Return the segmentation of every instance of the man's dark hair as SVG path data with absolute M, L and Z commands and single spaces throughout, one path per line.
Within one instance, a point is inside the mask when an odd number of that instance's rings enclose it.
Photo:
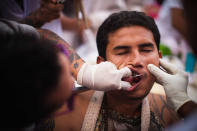
M 55 48 L 55 44 L 54 44 L 47 40 L 37 39 L 31 36 L 23 34 L 18 33 L 4 37 L 0 37 L 0 47 L 1 45 L 0 54 L 0 58 L 1 62 L 0 66 L 1 84 L 1 93 L 0 97 L 1 101 L 1 118 L 3 121 L 5 127 L 11 127 L 18 128 L 25 127 L 39 120 L 41 120 L 49 116 L 52 111 L 56 108 L 55 105 L 46 104 L 47 98 L 50 93 L 56 89 L 61 70 L 61 67 L 59 62 L 58 55 L 59 49 Z
M 114 32 L 119 29 L 125 27 L 137 26 L 141 26 L 144 27 L 152 32 L 158 49 L 159 49 L 160 38 L 160 34 L 158 29 L 153 19 L 142 12 L 130 11 L 120 11 L 122 12 L 114 13 L 107 18 L 99 28 L 97 33 L 97 37 L 96 39 L 99 56 L 104 57 L 102 58 L 106 59 L 106 49 L 108 42 L 108 38 L 109 34 Z

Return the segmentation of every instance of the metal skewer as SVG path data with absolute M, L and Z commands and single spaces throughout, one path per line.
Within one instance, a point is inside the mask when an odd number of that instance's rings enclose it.
M 89 90 L 91 89 L 83 86 L 79 86 L 81 87 L 77 87 L 73 88 L 72 93 L 72 94 L 76 94 L 84 92 Z

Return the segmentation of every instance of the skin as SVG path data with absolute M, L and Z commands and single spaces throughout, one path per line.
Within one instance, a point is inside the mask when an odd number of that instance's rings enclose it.
M 74 105 L 74 110 L 71 112 L 67 114 L 56 117 L 55 118 L 55 127 L 54 131 L 80 131 L 81 129 L 86 112 L 88 105 L 94 91 L 91 90 L 91 91 L 84 92 L 77 95 L 76 94 Z M 68 107 L 64 106 L 57 112 L 60 112 L 64 110 L 67 110 L 67 108 Z
M 189 101 L 187 102 L 180 107 L 177 112 L 178 112 L 179 115 L 183 118 L 184 118 L 190 115 L 196 111 L 197 109 L 197 104 L 192 101 Z
M 170 12 L 171 11 L 172 26 L 178 31 L 179 31 L 180 34 L 186 39 L 187 39 L 187 25 L 185 20 L 184 11 L 183 9 L 175 8 L 171 8 Z

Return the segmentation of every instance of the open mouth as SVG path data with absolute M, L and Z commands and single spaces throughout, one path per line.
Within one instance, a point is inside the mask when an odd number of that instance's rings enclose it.
M 131 88 L 127 91 L 132 91 L 138 86 L 140 81 L 141 81 L 142 77 L 142 75 L 135 71 L 131 70 L 132 71 L 132 75 L 128 77 L 123 78 L 122 80 L 125 81 L 129 82 L 131 84 Z

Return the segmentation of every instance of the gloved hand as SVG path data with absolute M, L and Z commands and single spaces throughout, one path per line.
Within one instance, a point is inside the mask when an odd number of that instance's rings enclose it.
M 175 66 L 161 59 L 160 60 L 160 65 L 168 72 L 163 71 L 154 65 L 153 64 L 149 64 L 147 67 L 150 72 L 156 77 L 156 81 L 163 86 L 166 93 L 167 100 L 171 105 L 172 103 L 172 108 L 176 111 L 185 103 L 189 101 L 190 101 L 190 99 L 187 94 L 188 78 L 188 77 L 187 73 L 179 69 Z
M 94 65 L 86 64 L 88 63 L 83 64 L 79 72 L 78 71 L 77 82 L 79 84 L 85 86 L 91 89 L 103 91 L 106 91 L 119 89 L 128 90 L 131 86 L 129 82 L 124 81 L 120 80 L 124 77 L 130 76 L 131 74 L 130 68 L 126 67 L 119 70 L 118 70 L 116 66 L 110 62 L 102 62 L 102 63 Z

